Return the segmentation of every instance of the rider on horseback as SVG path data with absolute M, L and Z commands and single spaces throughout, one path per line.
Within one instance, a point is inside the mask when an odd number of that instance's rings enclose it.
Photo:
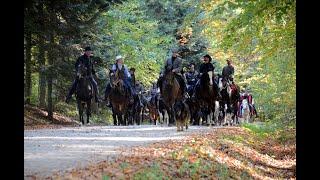
M 187 82 L 188 88 L 187 87 L 189 93 L 191 90 L 192 89 L 193 89 L 197 81 L 198 71 L 195 70 L 195 65 L 194 63 L 190 63 L 189 68 L 189 70 L 186 74 L 185 73 Z
M 92 61 L 91 61 L 90 57 L 92 53 L 92 50 L 89 46 L 85 48 L 85 53 L 76 60 L 75 66 L 76 72 L 78 72 L 78 68 L 80 63 L 84 64 L 87 69 L 87 74 L 93 87 L 95 98 L 95 102 L 99 102 L 98 96 L 96 95 L 100 92 L 98 92 L 97 83 L 94 79 L 93 76 L 94 73 L 95 75 L 95 70 L 94 70 Z M 77 76 L 72 85 L 71 89 L 70 89 L 65 101 L 67 103 L 69 103 L 73 93 L 75 92 L 77 85 L 79 82 L 78 76 Z
M 250 111 L 251 113 L 253 109 L 253 112 L 256 116 L 257 118 L 258 116 L 254 103 L 254 100 L 252 94 L 247 90 L 249 89 L 244 89 L 246 90 L 242 90 L 242 92 L 240 96 L 240 101 L 241 103 L 243 99 L 247 99 L 249 105 Z M 240 118 L 242 115 L 242 104 L 240 107 Z
M 126 88 L 130 91 L 128 91 L 130 94 L 130 101 L 133 101 L 133 98 L 134 92 L 131 85 L 131 74 L 130 74 L 126 65 L 124 65 L 123 58 L 121 55 L 117 55 L 119 56 L 116 56 L 116 63 L 112 65 L 111 71 L 112 71 L 110 75 L 112 76 L 116 71 L 118 68 L 121 71 L 123 71 L 125 75 L 123 80 L 125 88 Z M 109 82 L 106 88 L 105 95 L 105 99 L 107 102 L 107 106 L 111 107 L 110 106 L 109 99 L 109 95 L 111 90 L 111 86 Z
M 223 68 L 222 72 L 222 76 L 224 80 L 228 82 L 229 84 L 233 83 L 234 68 L 232 64 L 230 63 L 232 63 L 231 59 L 227 59 L 226 62 L 227 60 L 227 65 Z
M 167 59 L 165 65 L 165 70 L 166 72 L 169 71 L 173 72 L 181 88 L 182 93 L 184 97 L 188 97 L 186 84 L 185 81 L 184 77 L 181 73 L 182 69 L 182 59 L 178 56 L 180 56 L 179 53 L 178 49 L 173 49 L 172 52 L 172 57 Z M 159 80 L 160 90 L 162 93 L 162 80 L 163 76 L 160 76 Z
M 156 106 L 158 109 L 159 105 L 160 91 L 158 87 L 157 86 L 157 82 L 154 82 L 152 85 L 151 90 L 150 88 L 150 92 L 151 98 L 150 99 L 153 97 L 155 97 L 156 102 Z
M 211 56 L 207 54 L 208 55 L 203 56 L 203 62 L 200 66 L 199 73 L 200 71 L 200 76 L 205 73 L 208 73 L 210 79 L 211 79 L 215 78 L 213 77 L 214 75 L 214 71 L 215 67 L 214 66 L 211 62 L 212 60 Z M 215 89 L 219 99 L 221 98 L 220 91 L 218 87 L 218 86 L 215 81 L 213 81 L 213 85 Z

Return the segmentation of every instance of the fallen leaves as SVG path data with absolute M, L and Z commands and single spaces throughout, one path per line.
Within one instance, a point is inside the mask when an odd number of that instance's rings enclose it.
M 229 127 L 225 128 L 221 128 L 204 133 L 193 134 L 182 140 L 172 140 L 164 142 L 157 142 L 145 147 L 138 146 L 128 149 L 121 149 L 123 154 L 114 161 L 105 161 L 91 166 L 86 169 L 78 169 L 53 178 L 54 179 L 59 178 L 64 179 L 69 177 L 79 179 L 101 179 L 104 177 L 111 179 L 231 179 L 295 179 L 295 144 L 287 145 L 284 149 L 282 145 L 275 141 L 268 140 L 260 142 L 250 132 L 238 127 Z M 277 154 L 291 152 L 281 159 L 277 159 Z

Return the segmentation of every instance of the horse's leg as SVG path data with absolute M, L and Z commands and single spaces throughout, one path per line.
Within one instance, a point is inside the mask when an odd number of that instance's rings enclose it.
M 142 110 L 142 114 L 141 117 L 142 115 L 141 120 L 141 125 L 144 121 L 144 116 L 146 109 L 145 111 L 145 107 L 144 106 Z
M 89 122 L 89 118 L 91 115 L 91 101 L 87 101 L 87 113 L 86 111 L 87 115 L 87 125 Z
M 82 104 L 80 100 L 77 101 L 78 107 L 79 117 L 80 121 L 82 124 L 83 125 L 84 124 L 83 117 L 83 111 Z
M 171 108 L 172 118 L 172 125 L 175 125 L 176 121 L 174 107 L 174 103 Z
M 169 107 L 168 115 L 169 119 L 169 123 L 168 126 L 172 126 L 172 112 L 170 108 Z
M 122 114 L 121 113 L 117 113 L 118 119 L 120 126 L 125 125 L 123 123 Z

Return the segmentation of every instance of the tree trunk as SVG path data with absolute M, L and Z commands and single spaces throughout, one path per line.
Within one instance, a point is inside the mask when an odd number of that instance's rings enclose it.
M 50 38 L 50 47 L 48 51 L 48 63 L 49 67 L 47 75 L 47 79 L 48 91 L 47 97 L 48 109 L 47 107 L 48 114 L 48 118 L 51 120 L 53 120 L 53 105 L 52 96 L 53 78 L 53 70 L 51 66 L 53 65 L 53 57 L 54 59 L 53 53 L 54 49 L 52 48 L 54 44 L 54 37 L 53 33 L 51 33 Z
M 25 76 L 26 74 L 25 83 L 25 104 L 30 104 L 31 90 L 32 86 L 31 79 L 31 47 L 31 35 L 32 34 L 28 33 L 26 35 L 26 56 L 25 60 L 26 70 Z
M 46 105 L 45 99 L 46 91 L 46 87 L 45 70 L 45 56 L 44 41 L 43 37 L 40 36 L 39 43 L 39 58 L 38 56 L 39 62 L 39 68 L 40 66 L 39 73 L 39 106 L 40 108 L 44 108 Z
M 39 54 L 38 58 L 39 68 L 39 107 L 41 108 L 45 108 L 46 106 L 46 99 L 45 101 L 46 95 L 46 86 L 45 67 L 45 60 L 46 62 L 45 53 L 45 35 L 41 33 L 40 33 L 38 37 L 39 39 Z M 44 9 L 43 2 L 40 2 L 39 7 L 39 16 L 42 17 L 44 16 Z M 40 31 L 43 32 L 45 28 L 44 25 L 44 24 L 42 21 L 40 23 L 39 21 Z

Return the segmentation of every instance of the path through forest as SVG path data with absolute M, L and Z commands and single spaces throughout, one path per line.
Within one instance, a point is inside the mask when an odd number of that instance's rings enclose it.
M 210 129 L 209 127 L 200 127 L 192 126 L 187 131 L 181 132 L 177 132 L 175 127 L 166 127 L 147 125 L 140 126 L 97 126 L 67 127 L 56 129 L 48 129 L 26 130 L 24 132 L 24 176 L 35 175 L 38 177 L 50 176 L 54 172 L 59 172 L 73 168 L 84 167 L 91 163 L 98 162 L 102 160 L 107 160 L 113 158 L 120 153 L 119 148 L 129 147 L 149 144 L 153 142 L 157 142 L 166 140 L 181 139 L 192 133 L 206 131 Z

